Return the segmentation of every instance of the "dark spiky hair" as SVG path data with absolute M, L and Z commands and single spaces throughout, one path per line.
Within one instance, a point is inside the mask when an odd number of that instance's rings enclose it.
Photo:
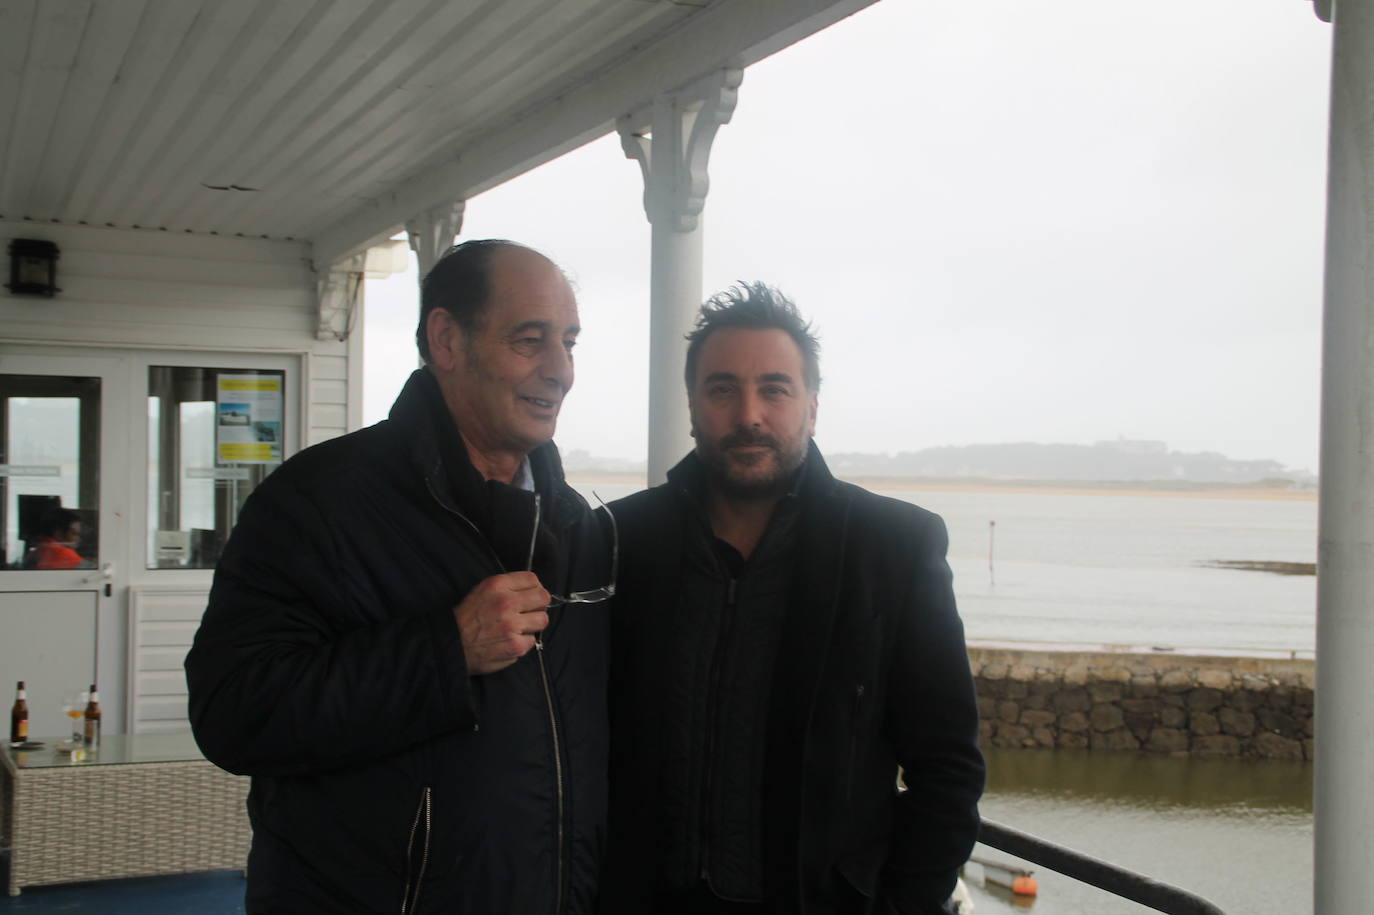
M 820 345 L 810 323 L 803 318 L 794 303 L 779 290 L 760 281 L 750 282 L 742 281 L 710 297 L 701 307 L 693 331 L 686 336 L 688 342 L 684 378 L 688 391 L 692 390 L 699 353 L 707 338 L 715 331 L 730 328 L 783 330 L 795 341 L 801 352 L 807 389 L 814 393 L 820 388 L 819 353 Z

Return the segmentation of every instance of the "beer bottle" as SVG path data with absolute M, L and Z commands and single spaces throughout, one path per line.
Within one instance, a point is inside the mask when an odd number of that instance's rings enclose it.
M 29 712 L 26 697 L 25 681 L 18 681 L 15 700 L 11 712 L 10 740 L 12 744 L 20 744 L 27 741 L 29 729 Z
M 97 750 L 99 746 L 101 725 L 101 711 L 99 706 L 97 689 L 95 684 L 91 684 L 89 699 L 84 712 L 84 742 L 87 749 L 93 752 Z

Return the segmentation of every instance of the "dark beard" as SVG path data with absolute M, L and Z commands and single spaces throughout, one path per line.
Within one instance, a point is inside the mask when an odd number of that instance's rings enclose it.
M 703 446 L 699 439 L 697 451 L 705 467 L 711 487 L 728 499 L 743 501 L 761 501 L 779 498 L 786 493 L 796 472 L 803 462 L 806 454 L 805 438 L 801 439 L 798 446 L 790 448 L 772 436 L 741 429 L 709 445 Z M 739 474 L 741 467 L 728 456 L 728 448 L 743 445 L 768 447 L 774 452 L 772 471 L 762 476 L 743 476 Z

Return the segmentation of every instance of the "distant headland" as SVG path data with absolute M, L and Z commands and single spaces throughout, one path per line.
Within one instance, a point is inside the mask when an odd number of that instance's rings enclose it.
M 835 475 L 877 489 L 891 489 L 1077 491 L 1247 497 L 1315 499 L 1317 476 L 1306 470 L 1289 468 L 1274 459 L 1236 460 L 1215 452 L 1174 452 L 1162 441 L 1118 439 L 1087 445 L 1026 442 L 933 447 L 919 450 L 877 454 L 850 452 L 827 453 L 826 459 Z M 581 449 L 564 454 L 565 469 L 572 479 L 643 482 L 645 461 L 597 457 Z

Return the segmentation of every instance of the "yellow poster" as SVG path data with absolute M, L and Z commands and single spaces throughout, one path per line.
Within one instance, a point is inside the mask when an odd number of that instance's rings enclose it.
M 218 376 L 217 401 L 217 463 L 276 463 L 282 461 L 283 379 L 279 376 L 222 374 Z

